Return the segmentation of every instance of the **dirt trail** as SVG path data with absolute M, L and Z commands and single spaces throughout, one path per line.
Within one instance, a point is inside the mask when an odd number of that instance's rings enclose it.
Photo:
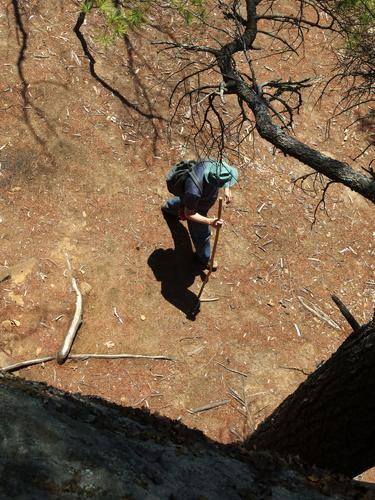
M 168 118 L 169 83 L 164 81 L 172 63 L 164 53 L 158 55 L 149 41 L 159 36 L 151 27 L 129 37 L 129 42 L 107 50 L 93 45 L 97 75 L 135 106 L 126 106 L 90 72 L 89 63 L 73 30 L 78 14 L 75 2 L 27 2 L 22 13 L 25 36 L 16 26 L 12 4 L 0 6 L 0 57 L 3 69 L 0 85 L 1 132 L 0 157 L 0 219 L 1 265 L 11 266 L 12 276 L 0 284 L 2 303 L 1 321 L 11 320 L 0 331 L 0 365 L 57 352 L 74 312 L 75 299 L 66 270 L 66 253 L 71 261 L 79 284 L 88 283 L 92 291 L 84 297 L 84 320 L 74 345 L 74 352 L 164 354 L 177 356 L 178 362 L 134 360 L 69 362 L 62 366 L 51 363 L 21 371 L 21 376 L 46 382 L 64 390 L 101 396 L 123 405 L 144 406 L 204 431 L 210 437 L 227 443 L 246 435 L 344 341 L 350 330 L 329 298 L 335 292 L 362 323 L 369 318 L 374 298 L 374 240 L 373 209 L 364 199 L 337 185 L 330 190 L 326 213 L 319 209 L 314 227 L 310 226 L 319 197 L 293 187 L 292 180 L 307 171 L 302 165 L 277 153 L 259 139 L 245 143 L 240 165 L 241 178 L 232 207 L 226 208 L 218 253 L 220 268 L 206 287 L 205 295 L 221 300 L 203 304 L 195 322 L 187 320 L 185 312 L 201 284 L 199 277 L 192 276 L 184 255 L 190 251 L 185 229 L 180 228 L 182 253 L 175 252 L 171 235 L 159 209 L 167 194 L 163 177 L 169 165 L 183 156 L 186 129 L 175 128 L 169 137 L 165 120 L 147 118 L 134 109 Z M 344 140 L 345 121 L 336 121 L 327 140 L 324 127 L 338 96 L 333 92 L 322 108 L 313 107 L 313 97 L 294 125 L 299 137 L 345 160 L 356 155 L 365 141 L 356 129 Z M 301 74 L 323 74 L 329 69 L 330 56 L 323 57 L 321 39 L 310 39 L 307 54 L 300 62 Z M 297 297 L 312 301 L 341 326 L 337 329 L 310 313 Z M 188 411 L 222 399 L 230 402 L 210 411 L 195 414 Z M 267 66 L 277 73 L 279 61 L 271 60 Z M 90 26 L 81 28 L 88 38 Z

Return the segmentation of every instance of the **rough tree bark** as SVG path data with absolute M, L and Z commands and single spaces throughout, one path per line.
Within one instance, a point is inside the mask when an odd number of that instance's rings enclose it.
M 302 461 L 353 477 L 375 465 L 375 327 L 375 317 L 370 323 L 353 332 L 332 357 L 318 369 L 261 424 L 252 436 L 247 439 L 246 446 L 253 449 L 268 449 L 284 455 L 298 455 Z
M 286 461 L 266 453 L 252 452 L 238 446 L 225 446 L 209 440 L 199 431 L 189 429 L 181 424 L 140 410 L 119 407 L 100 399 L 67 394 L 39 383 L 30 382 L 7 375 L 0 375 L 0 498 L 5 499 L 80 499 L 84 498 L 107 499 L 198 499 L 291 499 L 308 498 L 314 500 L 325 500 L 329 495 L 338 500 L 361 498 L 371 491 L 370 487 L 342 478 L 335 478 L 320 470 L 304 466 L 296 461 Z

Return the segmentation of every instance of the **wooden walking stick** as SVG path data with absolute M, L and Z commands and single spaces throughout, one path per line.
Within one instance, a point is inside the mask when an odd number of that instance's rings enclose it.
M 204 279 L 202 284 L 198 295 L 196 304 L 192 310 L 190 315 L 195 316 L 199 312 L 200 306 L 200 298 L 212 272 L 214 261 L 215 256 L 218 242 L 219 234 L 221 226 L 217 226 L 215 236 L 213 248 L 210 259 L 209 264 L 208 272 Z M 220 196 L 219 200 L 218 211 L 217 219 L 221 219 L 223 199 Z

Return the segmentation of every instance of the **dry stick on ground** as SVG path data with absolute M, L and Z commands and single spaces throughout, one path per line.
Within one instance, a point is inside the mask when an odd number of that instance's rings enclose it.
M 244 377 L 248 377 L 246 376 L 248 375 L 240 371 L 236 370 L 232 368 L 230 368 L 219 362 L 217 362 L 217 364 L 227 370 L 227 371 L 235 373 L 240 375 Z
M 53 360 L 56 360 L 56 356 L 45 356 L 45 357 L 33 359 L 28 360 L 11 365 L 4 367 L 0 369 L 1 372 L 10 372 L 17 371 L 17 370 L 38 364 L 42 364 Z
M 310 301 L 300 296 L 297 296 L 299 301 L 300 301 L 303 306 L 315 315 L 332 326 L 332 327 L 336 329 L 341 330 L 341 327 L 325 313 L 317 306 Z
M 229 400 L 223 400 L 221 401 L 213 402 L 201 407 L 194 409 L 186 410 L 190 413 L 198 413 L 206 411 L 217 408 L 226 404 L 229 403 Z
M 228 387 L 228 394 L 232 397 L 245 408 L 246 408 L 245 400 L 232 388 L 230 387 Z
M 72 286 L 76 294 L 76 301 L 75 312 L 67 333 L 64 340 L 63 344 L 57 354 L 57 361 L 60 365 L 64 363 L 68 356 L 74 341 L 75 337 L 80 326 L 82 322 L 82 295 L 77 285 L 74 277 L 72 277 Z
M 82 295 L 77 285 L 76 281 L 74 277 L 71 278 L 73 288 L 76 293 L 76 297 L 75 312 L 67 333 L 64 340 L 63 344 L 57 354 L 56 359 L 59 364 L 63 364 L 68 356 L 74 341 L 75 337 L 80 326 L 82 322 L 82 310 L 83 306 Z M 66 255 L 67 262 L 70 273 L 72 270 L 68 255 Z
M 307 376 L 311 374 L 313 372 L 308 372 L 303 369 L 295 367 L 285 366 L 278 365 L 280 369 L 284 369 L 296 371 L 300 372 Z
M 66 358 L 76 360 L 99 359 L 145 359 L 160 360 L 174 361 L 178 360 L 173 356 L 161 355 L 151 355 L 129 354 L 98 354 L 82 353 L 84 354 L 69 354 Z M 33 359 L 28 360 L 4 367 L 5 368 L 0 368 L 0 372 L 13 372 L 31 366 L 48 362 L 53 360 L 57 360 L 55 356 L 45 356 L 45 357 Z
M 334 302 L 351 327 L 352 327 L 354 332 L 356 332 L 360 329 L 360 325 L 354 317 L 343 303 L 336 295 L 332 295 L 331 297 Z
M 11 273 L 10 272 L 9 268 L 8 268 L 4 266 L 0 266 L 0 282 L 1 282 L 9 277 Z
M 151 355 L 129 354 L 123 354 L 70 354 L 69 359 L 85 360 L 89 358 L 96 359 L 123 359 L 127 358 L 132 359 L 144 359 L 163 360 L 174 361 L 178 360 L 173 356 L 161 355 Z

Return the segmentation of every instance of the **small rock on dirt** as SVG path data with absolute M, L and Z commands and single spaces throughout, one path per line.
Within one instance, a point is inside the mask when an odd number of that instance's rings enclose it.
M 4 320 L 3 322 L 2 320 L 1 326 L 5 331 L 10 332 L 12 329 L 13 325 L 11 321 L 12 320 Z
M 21 325 L 20 321 L 13 319 L 9 319 L 1 322 L 1 327 L 7 332 L 11 332 L 14 327 L 18 327 Z

